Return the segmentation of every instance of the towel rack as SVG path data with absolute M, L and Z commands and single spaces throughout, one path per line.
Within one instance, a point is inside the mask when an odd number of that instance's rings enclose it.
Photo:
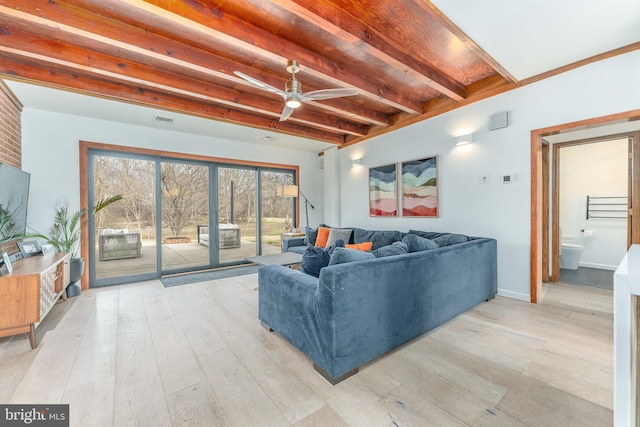
M 586 212 L 586 219 L 626 219 L 628 215 L 628 197 L 624 196 L 591 196 L 587 195 Z

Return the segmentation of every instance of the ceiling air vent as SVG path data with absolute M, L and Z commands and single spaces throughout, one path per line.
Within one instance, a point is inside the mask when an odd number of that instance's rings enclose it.
M 153 118 L 154 123 L 162 125 L 172 125 L 173 121 L 173 119 L 165 117 L 159 116 L 154 116 L 154 120 Z

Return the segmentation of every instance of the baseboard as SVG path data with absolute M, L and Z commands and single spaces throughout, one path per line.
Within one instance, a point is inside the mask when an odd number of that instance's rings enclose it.
M 529 302 L 531 301 L 531 298 L 529 294 L 520 293 L 502 289 L 498 289 L 498 290 L 497 294 L 500 296 L 515 299 L 524 301 Z
M 581 267 L 591 268 L 607 270 L 615 271 L 617 268 L 617 266 L 593 263 L 584 262 L 580 262 L 579 265 Z

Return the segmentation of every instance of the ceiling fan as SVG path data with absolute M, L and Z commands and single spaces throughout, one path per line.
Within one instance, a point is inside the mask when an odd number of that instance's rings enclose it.
M 279 121 L 284 121 L 288 119 L 296 108 L 300 107 L 302 102 L 307 101 L 323 100 L 354 95 L 358 94 L 358 90 L 351 88 L 340 88 L 319 90 L 303 93 L 300 82 L 296 79 L 296 73 L 300 71 L 299 63 L 295 60 L 289 60 L 286 69 L 291 75 L 286 84 L 284 91 L 276 88 L 238 71 L 233 73 L 259 88 L 279 95 L 283 97 L 285 101 L 285 106 L 281 114 Z

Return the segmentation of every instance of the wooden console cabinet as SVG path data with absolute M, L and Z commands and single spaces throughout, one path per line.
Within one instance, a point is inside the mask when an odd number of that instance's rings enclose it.
M 55 253 L 57 254 L 42 255 L 25 258 L 14 262 L 12 273 L 3 272 L 0 282 L 0 338 L 21 333 L 28 333 L 31 349 L 37 348 L 35 329 L 51 309 L 60 296 L 66 299 L 65 290 L 70 281 L 69 269 L 70 255 L 66 253 Z

